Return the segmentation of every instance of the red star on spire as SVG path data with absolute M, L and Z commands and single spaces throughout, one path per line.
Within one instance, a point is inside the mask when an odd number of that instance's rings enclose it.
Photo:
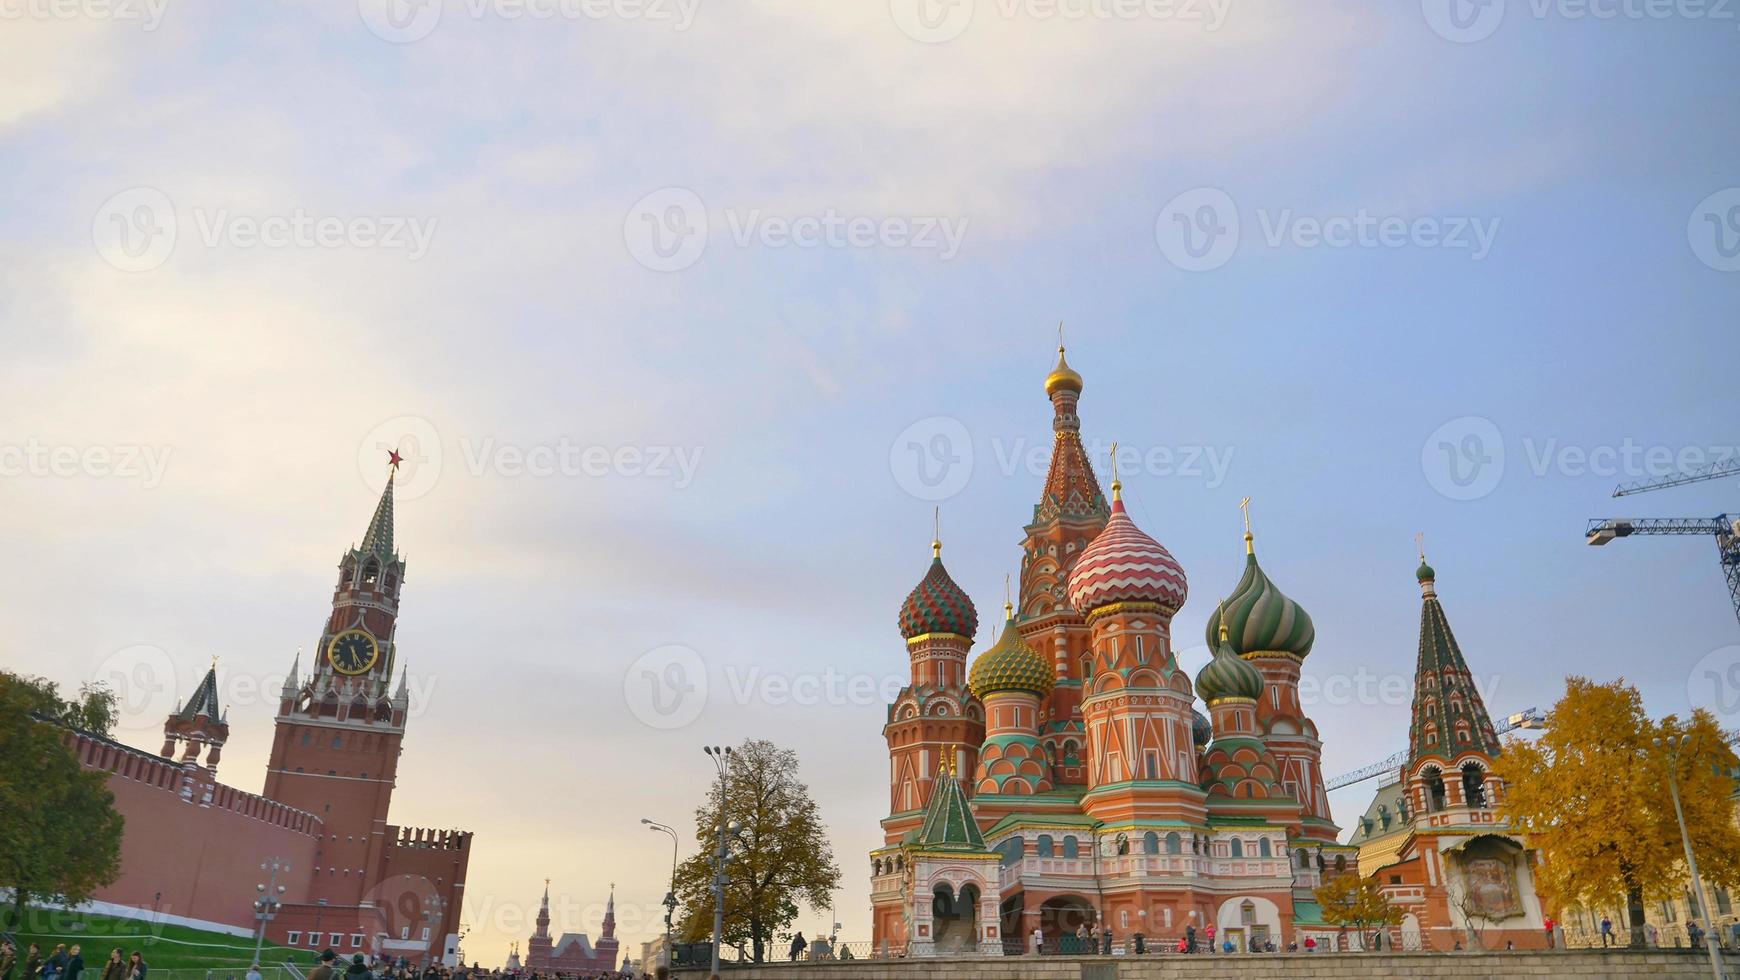
M 403 460 L 403 458 L 396 448 L 389 450 L 389 466 L 396 472 Z

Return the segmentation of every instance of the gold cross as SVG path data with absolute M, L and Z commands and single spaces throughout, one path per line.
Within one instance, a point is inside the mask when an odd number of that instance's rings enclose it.
M 1251 525 L 1249 509 L 1251 501 L 1251 497 L 1245 496 L 1238 505 L 1243 513 L 1244 526 L 1247 533 L 1251 532 Z
M 1416 534 L 1416 541 L 1422 563 L 1426 560 L 1424 551 L 1423 542 L 1424 534 L 1421 532 Z

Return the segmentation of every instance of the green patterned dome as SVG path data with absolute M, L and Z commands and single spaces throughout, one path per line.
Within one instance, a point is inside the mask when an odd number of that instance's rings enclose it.
M 899 625 L 902 636 L 908 640 L 925 634 L 944 633 L 970 638 L 976 633 L 978 623 L 975 608 L 970 599 L 948 574 L 940 558 L 940 545 L 933 544 L 933 561 L 925 576 L 903 602 L 899 615 Z
M 1315 630 L 1310 616 L 1300 605 L 1281 592 L 1261 569 L 1247 534 L 1247 563 L 1243 576 L 1224 605 L 1224 612 L 1218 609 L 1209 619 L 1206 634 L 1210 648 L 1217 646 L 1219 631 L 1223 620 L 1228 630 L 1228 640 L 1235 654 L 1249 656 L 1264 653 L 1279 653 L 1302 659 L 1311 651 L 1315 638 Z
M 997 642 L 974 662 L 969 675 L 969 685 L 974 695 L 981 700 L 994 693 L 1016 691 L 1032 693 L 1043 699 L 1055 688 L 1055 672 L 1042 655 L 1026 643 L 1010 618 Z
M 1264 685 L 1262 674 L 1254 666 L 1237 654 L 1225 639 L 1216 645 L 1213 659 L 1196 677 L 1196 691 L 1211 707 L 1218 701 L 1230 698 L 1241 698 L 1254 701 L 1261 695 Z
M 1416 573 L 1416 577 L 1419 582 L 1435 581 L 1435 571 L 1422 557 L 1422 561 Z

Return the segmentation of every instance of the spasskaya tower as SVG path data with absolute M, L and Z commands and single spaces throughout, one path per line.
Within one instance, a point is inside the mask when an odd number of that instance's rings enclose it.
M 300 653 L 282 689 L 264 796 L 318 816 L 325 828 L 315 860 L 309 900 L 343 907 L 367 903 L 371 886 L 379 880 L 391 844 L 387 819 L 408 709 L 408 690 L 402 670 L 395 690 L 389 691 L 396 663 L 395 628 L 406 564 L 394 546 L 394 481 L 399 456 L 392 456 L 393 469 L 361 542 L 343 554 L 327 620 L 314 653 L 309 676 L 300 678 Z

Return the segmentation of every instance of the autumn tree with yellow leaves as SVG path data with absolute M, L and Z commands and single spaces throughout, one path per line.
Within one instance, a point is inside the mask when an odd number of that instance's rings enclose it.
M 1681 895 L 1690 879 L 1668 785 L 1669 768 L 1675 765 L 1687 829 L 1704 879 L 1725 888 L 1740 885 L 1740 831 L 1734 820 L 1735 756 L 1723 731 L 1709 712 L 1699 708 L 1687 722 L 1671 715 L 1656 723 L 1647 716 L 1638 690 L 1621 680 L 1606 684 L 1570 676 L 1564 697 L 1553 707 L 1547 732 L 1535 741 L 1509 739 L 1493 770 L 1506 784 L 1499 812 L 1540 856 L 1535 868 L 1538 887 L 1551 908 L 1590 907 L 1622 900 L 1628 912 L 1632 946 L 1643 946 L 1644 902 Z M 1677 735 L 1686 739 L 1675 761 L 1654 740 Z

